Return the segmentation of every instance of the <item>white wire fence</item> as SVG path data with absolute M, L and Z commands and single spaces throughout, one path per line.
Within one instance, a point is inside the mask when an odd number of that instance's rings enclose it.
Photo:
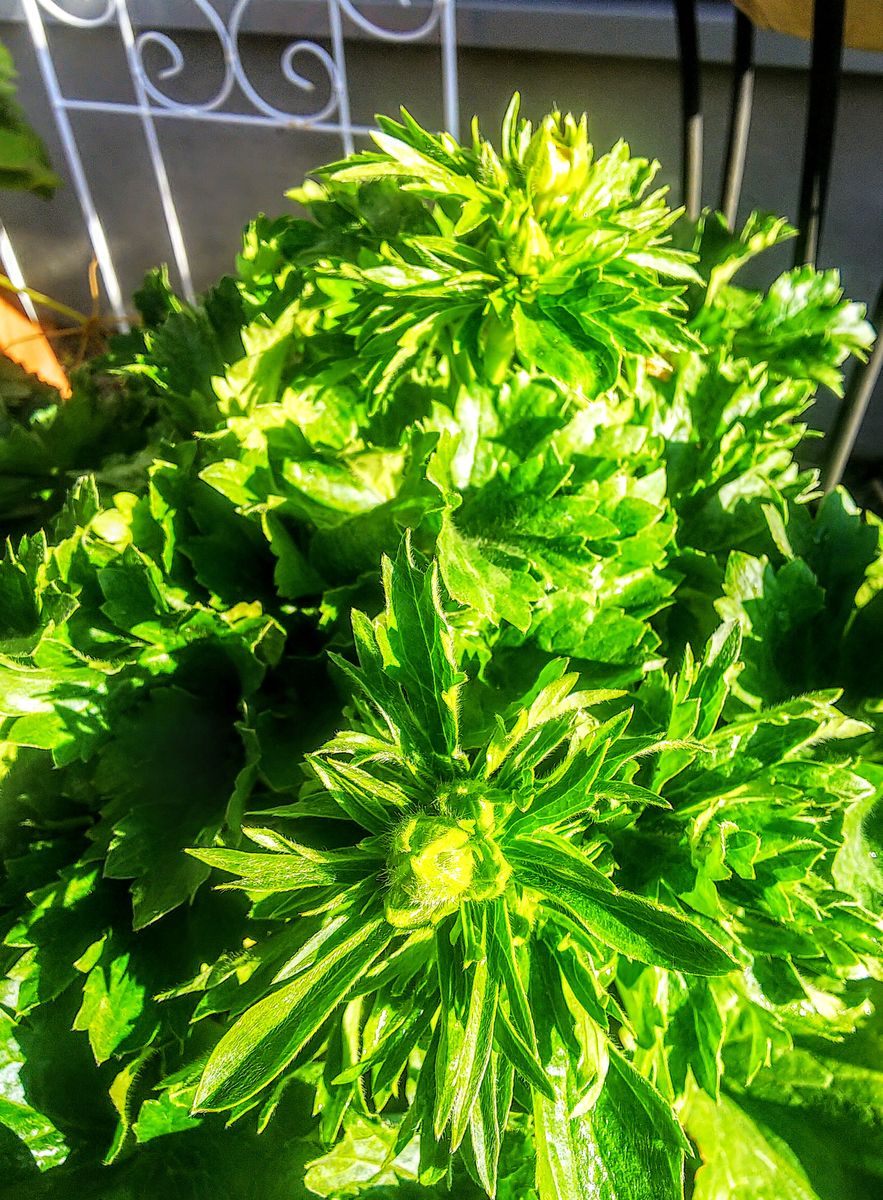
M 110 307 L 121 328 L 128 328 L 123 291 L 90 179 L 88 158 L 82 153 L 72 116 L 78 113 L 113 114 L 139 120 L 172 256 L 185 298 L 194 299 L 193 273 L 168 167 L 157 128 L 159 122 L 170 120 L 288 130 L 294 135 L 313 133 L 338 135 L 344 155 L 353 152 L 355 136 L 368 133 L 370 127 L 354 122 L 346 50 L 347 32 L 391 45 L 436 41 L 445 127 L 458 134 L 459 110 L 455 0 L 397 0 L 409 20 L 384 23 L 366 0 L 286 0 L 276 8 L 309 9 L 311 26 L 323 8 L 325 28 L 322 39 L 296 38 L 286 43 L 280 57 L 281 78 L 297 93 L 298 107 L 290 109 L 270 101 L 243 61 L 239 46 L 257 6 L 252 0 L 224 4 L 211 0 L 188 0 L 203 29 L 215 38 L 224 63 L 220 82 L 208 99 L 186 102 L 173 96 L 171 87 L 189 68 L 180 40 L 164 29 L 138 27 L 128 0 L 20 0 L 72 182 Z M 57 24 L 88 34 L 99 29 L 115 29 L 124 53 L 134 99 L 125 102 L 65 94 L 52 35 Z M 8 277 L 18 289 L 27 284 L 7 230 L 0 223 L 0 259 Z M 37 319 L 30 297 L 23 291 L 19 297 L 28 316 Z M 326 87 L 318 88 L 315 75 L 324 76 Z M 302 107 L 315 97 L 315 108 Z

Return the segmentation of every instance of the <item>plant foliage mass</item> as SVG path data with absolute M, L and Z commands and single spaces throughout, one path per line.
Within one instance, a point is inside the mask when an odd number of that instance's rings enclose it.
M 541 1200 L 745 1199 L 854 1200 L 879 1190 L 883 1119 L 880 1051 L 883 643 L 880 524 L 841 491 L 818 502 L 816 476 L 799 458 L 803 417 L 819 383 L 837 389 L 846 356 L 866 354 L 874 334 L 833 273 L 797 268 L 761 291 L 740 287 L 736 271 L 792 233 L 783 220 L 756 214 L 737 232 L 709 212 L 693 228 L 650 186 L 656 168 L 621 145 L 596 156 L 584 120 L 555 113 L 532 127 L 515 100 L 496 150 L 475 127 L 469 143 L 382 118 L 373 150 L 322 169 L 293 195 L 307 213 L 249 225 L 233 276 L 187 306 L 156 271 L 137 296 L 143 323 L 78 376 L 71 402 L 8 403 L 0 443 L 0 517 L 9 540 L 0 568 L 0 1156 L 0 1196 L 244 1195 Z

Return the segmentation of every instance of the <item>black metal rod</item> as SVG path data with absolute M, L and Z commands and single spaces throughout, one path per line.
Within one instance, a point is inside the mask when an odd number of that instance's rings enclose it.
M 799 233 L 795 249 L 795 264 L 808 263 L 816 265 L 827 197 L 840 87 L 843 49 L 845 0 L 815 0 L 814 9 L 808 108 L 798 215 Z
M 682 164 L 683 198 L 688 217 L 695 220 L 701 209 L 703 145 L 703 117 L 702 113 L 697 21 L 695 0 L 675 0 L 681 83 L 682 117 Z
M 840 482 L 858 436 L 877 381 L 883 370 L 883 337 L 879 334 L 883 326 L 883 284 L 876 299 L 871 321 L 878 332 L 877 341 L 867 362 L 856 366 L 828 439 L 828 449 L 822 473 L 822 486 L 826 493 L 832 491 Z
M 733 77 L 729 125 L 720 206 L 728 226 L 732 229 L 735 225 L 741 194 L 752 117 L 755 77 L 754 60 L 754 27 L 752 22 L 742 11 L 736 9 L 734 33 Z

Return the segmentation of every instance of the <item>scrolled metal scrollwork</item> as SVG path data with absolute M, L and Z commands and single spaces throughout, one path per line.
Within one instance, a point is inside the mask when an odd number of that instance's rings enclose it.
M 104 8 L 97 13 L 91 16 L 73 13 L 55 0 L 38 0 L 40 7 L 59 22 L 82 29 L 90 29 L 97 28 L 109 23 L 117 12 L 117 0 L 105 0 Z
M 402 30 L 393 30 L 378 24 L 362 13 L 358 6 L 359 0 L 332 0 L 357 26 L 365 32 L 384 40 L 406 42 L 419 40 L 426 37 L 439 23 L 441 12 L 446 0 L 431 0 L 428 16 L 420 25 L 412 29 Z M 410 0 L 398 0 L 402 8 L 410 7 Z
M 346 83 L 342 57 L 342 43 L 335 45 L 333 54 L 316 42 L 301 39 L 287 44 L 279 60 L 283 80 L 301 93 L 315 94 L 318 85 L 298 64 L 308 59 L 317 64 L 328 85 L 328 98 L 310 112 L 292 111 L 269 101 L 252 81 L 242 60 L 239 42 L 253 0 L 237 0 L 225 22 L 212 0 L 192 0 L 218 42 L 223 55 L 223 78 L 214 93 L 206 100 L 180 100 L 163 88 L 165 82 L 182 78 L 187 68 L 186 53 L 173 34 L 157 29 L 143 30 L 130 41 L 130 65 L 146 101 L 169 113 L 198 116 L 227 112 L 226 106 L 237 87 L 257 115 L 287 125 L 304 127 L 336 118 L 348 125 L 348 109 L 343 106 L 346 96 Z M 453 0 L 429 0 L 427 16 L 411 29 L 392 29 L 379 24 L 362 11 L 363 0 L 327 0 L 330 18 L 340 37 L 340 19 L 343 15 L 366 34 L 389 42 L 415 42 L 425 38 L 439 26 L 442 13 Z M 42 9 L 62 23 L 85 29 L 108 25 L 115 16 L 132 32 L 126 0 L 103 0 L 103 7 L 89 16 L 70 11 L 73 0 L 36 0 Z M 158 51 L 166 62 L 148 64 L 146 56 L 151 50 Z M 410 0 L 398 0 L 403 7 L 410 7 Z
M 226 27 L 213 6 L 205 0 L 193 0 L 200 11 L 204 14 L 221 45 L 224 59 L 224 76 L 220 86 L 212 97 L 202 102 L 183 102 L 168 95 L 151 79 L 144 57 L 147 48 L 153 46 L 160 48 L 169 58 L 168 64 L 157 73 L 160 80 L 177 79 L 183 72 L 187 62 L 179 44 L 168 34 L 155 30 L 142 31 L 134 41 L 135 56 L 133 66 L 145 91 L 150 98 L 166 109 L 211 112 L 221 107 L 229 97 L 235 81 L 234 52 Z
M 280 63 L 283 78 L 300 91 L 310 93 L 315 92 L 316 84 L 295 68 L 295 58 L 307 56 L 318 62 L 327 76 L 330 87 L 329 98 L 321 108 L 307 114 L 290 112 L 273 105 L 260 94 L 248 78 L 239 51 L 239 40 L 243 21 L 253 0 L 237 0 L 228 26 L 230 46 L 232 50 L 231 65 L 238 85 L 255 109 L 267 116 L 292 124 L 305 124 L 322 121 L 338 110 L 340 93 L 343 84 L 338 66 L 333 56 L 318 44 L 301 40 L 289 44 L 282 53 Z
M 308 113 L 291 112 L 269 102 L 258 90 L 249 77 L 240 55 L 239 40 L 252 0 L 238 0 L 226 24 L 210 0 L 192 0 L 208 23 L 223 52 L 224 74 L 221 84 L 209 99 L 202 101 L 182 101 L 170 95 L 160 87 L 160 82 L 180 77 L 186 68 L 185 54 L 178 42 L 167 33 L 157 30 L 145 30 L 135 38 L 135 68 L 145 92 L 153 101 L 167 111 L 202 113 L 214 112 L 224 107 L 236 85 L 258 114 L 286 124 L 304 125 L 324 120 L 337 111 L 342 83 L 339 69 L 332 55 L 321 46 L 308 41 L 298 40 L 285 47 L 280 58 L 280 68 L 285 81 L 302 92 L 313 93 L 317 85 L 295 66 L 297 58 L 308 56 L 318 63 L 329 84 L 329 97 L 321 107 Z M 151 47 L 159 48 L 169 61 L 158 73 L 149 71 L 144 54 Z
M 223 56 L 223 79 L 208 100 L 186 101 L 169 94 L 162 84 L 189 76 L 186 41 L 160 28 L 135 29 L 127 0 L 20 0 L 79 204 L 110 303 L 123 328 L 128 328 L 124 296 L 71 117 L 72 112 L 137 117 L 142 129 L 184 295 L 193 300 L 193 289 L 185 241 L 155 119 L 168 117 L 222 125 L 293 128 L 339 134 L 345 154 L 352 152 L 355 135 L 370 133 L 370 128 L 352 121 L 346 70 L 345 24 L 353 25 L 370 37 L 393 43 L 416 42 L 438 31 L 446 128 L 456 133 L 458 121 L 457 56 L 455 0 L 429 0 L 414 9 L 416 26 L 396 30 L 379 24 L 361 10 L 368 0 L 326 0 L 331 52 L 312 40 L 291 40 L 280 54 L 281 80 L 304 94 L 317 93 L 321 82 L 307 74 L 306 61 L 312 62 L 327 80 L 330 95 L 321 102 L 317 94 L 314 112 L 290 112 L 269 101 L 250 78 L 240 55 L 240 36 L 252 0 L 227 0 L 220 15 L 216 0 L 193 0 Z M 45 17 L 83 32 L 117 26 L 135 94 L 131 100 L 66 95 L 56 68 L 57 50 L 47 32 Z M 14 256 L 10 246 L 0 247 L 8 266 Z M 404 8 L 411 0 L 399 0 Z

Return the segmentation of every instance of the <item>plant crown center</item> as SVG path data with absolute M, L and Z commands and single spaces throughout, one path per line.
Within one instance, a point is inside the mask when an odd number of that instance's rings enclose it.
M 471 791 L 464 785 L 457 785 L 437 796 L 437 809 L 412 814 L 403 819 L 393 833 L 387 861 L 387 888 L 385 906 L 387 920 L 396 927 L 409 928 L 435 924 L 467 901 L 482 901 L 501 895 L 508 884 L 511 870 L 494 839 L 494 806 L 489 797 Z

